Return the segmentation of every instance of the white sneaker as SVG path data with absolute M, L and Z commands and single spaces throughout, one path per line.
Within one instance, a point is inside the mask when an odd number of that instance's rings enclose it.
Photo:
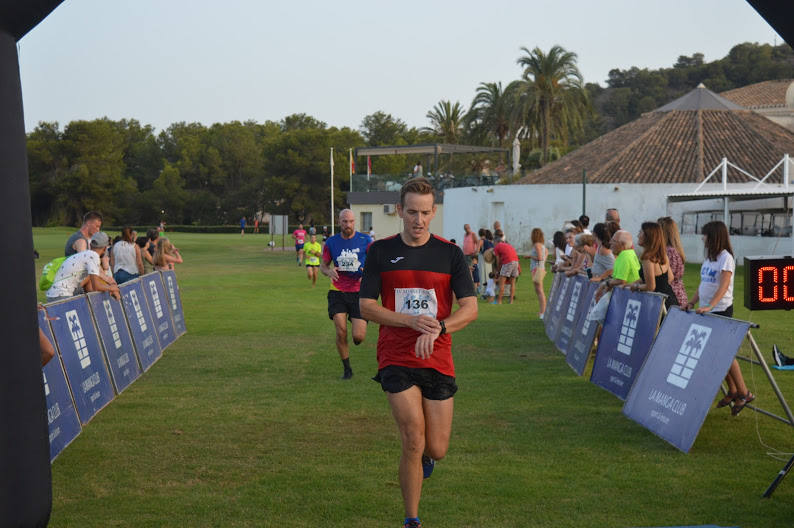
M 539 314 L 539 319 L 542 320 L 544 319 L 544 313 L 540 313 L 542 314 Z

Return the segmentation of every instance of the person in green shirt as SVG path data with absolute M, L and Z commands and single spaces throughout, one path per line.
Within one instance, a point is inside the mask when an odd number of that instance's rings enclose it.
M 304 253 L 306 256 L 306 267 L 308 279 L 312 281 L 312 287 L 316 286 L 316 284 L 318 273 L 318 269 L 320 265 L 320 258 L 322 254 L 322 246 L 316 239 L 316 235 L 312 234 L 310 238 L 310 242 L 304 245 Z
M 606 291 L 610 291 L 614 287 L 632 283 L 639 280 L 639 272 L 641 265 L 634 249 L 632 236 L 627 230 L 620 230 L 615 233 L 610 241 L 610 249 L 616 258 L 614 263 L 612 277 L 604 281 L 597 292 L 596 298 L 600 298 Z

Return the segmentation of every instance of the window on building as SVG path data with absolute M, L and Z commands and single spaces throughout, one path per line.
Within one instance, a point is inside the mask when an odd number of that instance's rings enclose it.
M 370 231 L 372 227 L 372 212 L 361 212 L 360 227 L 360 231 L 366 233 Z

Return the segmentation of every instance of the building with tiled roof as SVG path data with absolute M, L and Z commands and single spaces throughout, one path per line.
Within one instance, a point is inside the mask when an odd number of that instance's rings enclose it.
M 766 118 L 710 91 L 702 85 L 693 91 L 666 105 L 604 135 L 522 178 L 519 184 L 562 183 L 581 183 L 583 169 L 586 173 L 588 183 L 696 183 L 701 181 L 725 158 L 753 175 L 763 175 L 786 153 L 794 153 L 794 132 L 780 126 Z M 734 170 L 729 177 L 736 182 L 747 181 L 746 176 Z
M 704 251 L 699 231 L 705 222 L 725 219 L 729 223 L 736 260 L 740 264 L 743 255 L 765 255 L 794 251 L 792 208 L 794 201 L 794 158 L 794 132 L 727 98 L 712 92 L 702 85 L 680 98 L 596 139 L 544 167 L 529 173 L 515 185 L 472 186 L 445 190 L 443 219 L 444 237 L 462 237 L 462 226 L 468 222 L 475 230 L 500 221 L 508 238 L 521 254 L 532 248 L 529 235 L 533 228 L 540 227 L 548 239 L 567 222 L 582 214 L 589 215 L 592 224 L 603 220 L 606 209 L 615 207 L 620 211 L 621 225 L 631 233 L 637 233 L 643 221 L 671 215 L 679 225 L 689 261 L 699 261 Z
M 794 131 L 794 80 L 790 79 L 765 81 L 723 92 L 719 95 L 737 104 L 760 114 L 776 123 Z

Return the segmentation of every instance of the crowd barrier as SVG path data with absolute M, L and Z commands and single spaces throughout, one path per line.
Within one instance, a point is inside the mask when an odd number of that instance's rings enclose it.
M 48 418 L 51 462 L 80 434 L 82 428 L 101 410 L 152 366 L 162 355 L 164 349 L 186 332 L 182 303 L 174 271 L 151 273 L 120 285 L 122 301 L 118 301 L 106 292 L 95 292 L 48 304 L 39 313 L 39 326 L 56 350 L 56 354 L 42 370 Z
M 674 306 L 659 328 L 665 296 L 654 292 L 634 292 L 621 288 L 615 288 L 611 297 L 596 351 L 590 381 L 624 401 L 623 414 L 686 453 L 691 448 L 725 376 L 745 337 L 749 337 L 751 323 L 735 319 L 683 311 Z M 586 317 L 594 305 L 597 286 L 582 275 L 567 277 L 558 272 L 553 279 L 544 320 L 546 334 L 559 351 L 566 355 L 566 361 L 579 376 L 583 375 L 599 325 Z

